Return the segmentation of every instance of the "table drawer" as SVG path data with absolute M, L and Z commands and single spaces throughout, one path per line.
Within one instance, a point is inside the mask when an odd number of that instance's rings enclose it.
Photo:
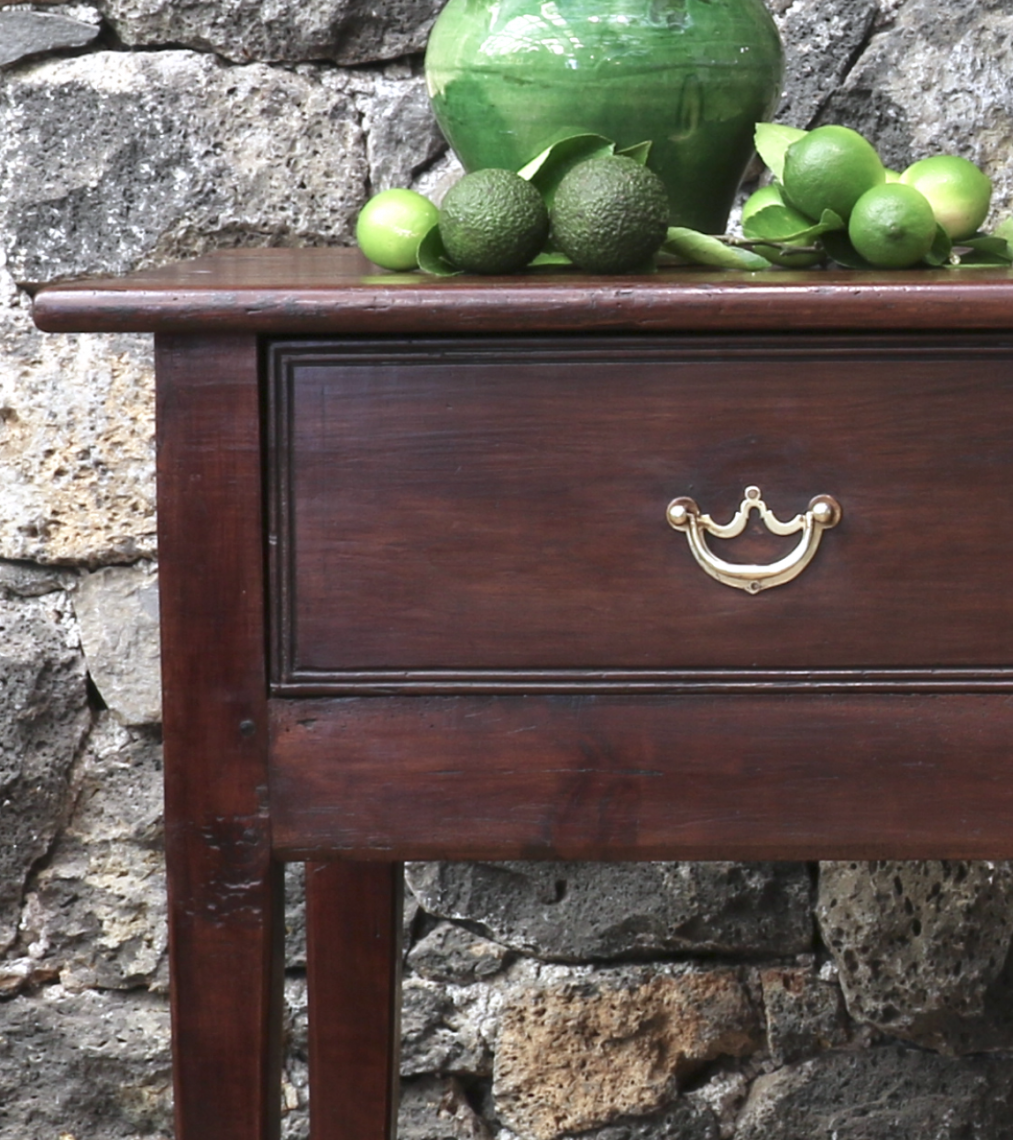
M 270 348 L 273 677 L 277 690 L 314 693 L 415 688 L 428 691 L 634 689 L 860 682 L 905 686 L 1009 684 L 1013 528 L 1008 520 L 1013 472 L 1013 346 L 1008 338 L 686 338 L 648 336 L 516 341 L 275 342 Z M 797 578 L 753 594 L 710 577 L 665 515 L 671 499 L 689 495 L 720 523 L 731 518 L 751 485 L 781 520 L 805 511 L 814 495 L 834 496 L 843 513 Z M 800 539 L 772 535 L 753 511 L 745 532 L 733 540 L 707 539 L 713 552 L 727 562 L 766 565 L 788 556 Z

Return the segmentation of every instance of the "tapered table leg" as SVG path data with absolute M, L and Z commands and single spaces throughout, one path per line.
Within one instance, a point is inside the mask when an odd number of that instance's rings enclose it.
M 312 1140 L 390 1140 L 395 1134 L 399 1050 L 400 976 L 403 873 L 401 864 L 334 862 L 307 865 L 307 954 L 309 1017 L 310 1112 Z
M 265 668 L 264 553 L 257 340 L 253 335 L 162 335 L 157 342 L 160 595 L 162 604 L 167 868 L 168 872 L 176 1140 L 275 1140 L 279 1134 L 282 949 L 282 869 L 272 858 L 267 786 L 267 685 Z

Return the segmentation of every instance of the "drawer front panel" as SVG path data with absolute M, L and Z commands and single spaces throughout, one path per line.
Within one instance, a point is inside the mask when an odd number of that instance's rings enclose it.
M 1013 351 L 1003 342 L 799 341 L 604 339 L 566 342 L 430 342 L 384 345 L 275 344 L 271 351 L 274 659 L 276 681 L 312 689 L 429 677 L 451 688 L 484 678 L 490 686 L 615 677 L 630 683 L 719 672 L 842 671 L 1004 670 L 1010 659 L 1013 451 Z M 686 536 L 668 526 L 665 507 L 675 496 L 690 496 L 719 523 L 728 522 L 751 484 L 781 520 L 804 511 L 814 495 L 833 495 L 844 513 L 797 579 L 754 594 L 718 582 L 696 564 Z M 773 536 L 754 512 L 743 535 L 708 543 L 726 561 L 768 565 L 789 554 L 800 536 Z

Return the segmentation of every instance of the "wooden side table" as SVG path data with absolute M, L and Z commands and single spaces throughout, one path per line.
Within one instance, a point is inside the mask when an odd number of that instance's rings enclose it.
M 242 251 L 122 279 L 49 287 L 36 298 L 36 322 L 49 331 L 153 331 L 157 334 L 159 515 L 164 657 L 166 798 L 178 1140 L 270 1140 L 278 1135 L 282 860 L 307 860 L 312 1123 L 314 1140 L 384 1140 L 395 1110 L 401 859 L 999 858 L 1013 856 L 1013 686 L 1010 489 L 1013 484 L 1013 276 L 1003 271 L 720 274 L 690 271 L 645 277 L 588 279 L 566 274 L 439 280 L 376 274 L 350 250 Z

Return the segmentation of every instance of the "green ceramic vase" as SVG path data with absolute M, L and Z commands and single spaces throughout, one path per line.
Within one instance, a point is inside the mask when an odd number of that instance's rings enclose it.
M 738 184 L 751 157 L 755 122 L 769 119 L 780 95 L 784 57 L 776 27 L 762 0 L 449 0 L 431 32 L 425 63 L 429 95 L 438 124 L 467 171 L 496 166 L 518 170 L 549 145 L 567 135 L 589 132 L 614 140 L 620 148 L 651 140 L 649 165 L 661 176 L 669 192 L 671 224 L 722 233 Z

